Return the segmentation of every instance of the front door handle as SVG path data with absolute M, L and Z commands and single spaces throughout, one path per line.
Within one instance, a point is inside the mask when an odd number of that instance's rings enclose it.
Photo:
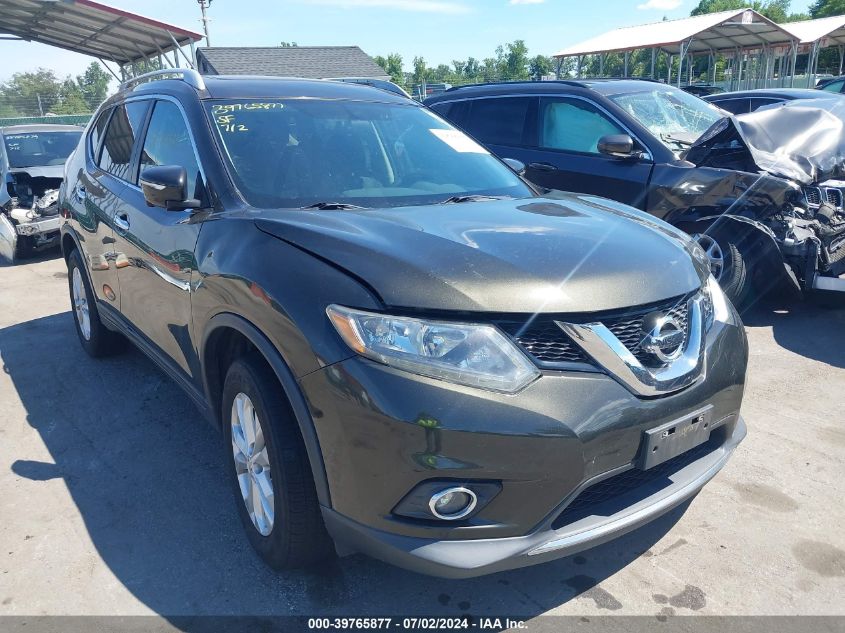
M 74 190 L 74 194 L 76 198 L 79 202 L 84 202 L 86 198 L 86 190 L 84 186 L 77 184 Z
M 127 214 L 123 213 L 116 216 L 114 220 L 114 223 L 117 228 L 123 231 L 128 231 L 130 228 L 130 222 Z
M 528 167 L 529 169 L 533 169 L 538 171 L 549 172 L 557 171 L 557 168 L 553 165 L 549 163 L 545 162 L 535 162 L 529 164 Z

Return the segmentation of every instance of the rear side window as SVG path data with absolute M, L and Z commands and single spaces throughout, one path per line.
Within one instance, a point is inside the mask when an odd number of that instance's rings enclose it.
M 174 103 L 167 101 L 157 101 L 148 127 L 140 160 L 140 171 L 149 166 L 176 165 L 185 168 L 187 175 L 187 193 L 190 198 L 202 199 L 203 186 L 198 162 L 186 122 L 180 110 Z
M 148 101 L 136 101 L 116 106 L 105 133 L 100 158 L 98 164 L 104 170 L 125 181 L 131 181 L 130 169 L 134 144 L 144 120 L 149 103 Z
M 764 106 L 779 103 L 783 101 L 781 99 L 765 98 L 753 98 L 751 100 L 749 112 L 753 112 L 760 108 Z
M 526 125 L 528 121 L 532 102 L 532 98 L 512 97 L 504 98 L 478 99 L 472 102 L 471 115 L 464 124 L 464 129 L 471 135 L 485 144 L 511 146 L 520 146 L 525 145 Z M 449 118 L 457 123 L 457 119 Z
M 542 148 L 585 153 L 598 154 L 597 144 L 603 136 L 617 134 L 626 134 L 626 131 L 593 105 L 585 101 L 564 99 L 544 99 L 541 106 L 540 144 Z
M 713 102 L 716 106 L 733 114 L 742 114 L 750 112 L 750 99 L 744 98 L 739 98 L 737 99 L 729 99 Z
M 842 92 L 843 86 L 845 86 L 845 81 L 835 81 L 827 84 L 820 89 L 824 91 L 833 92 L 837 93 Z

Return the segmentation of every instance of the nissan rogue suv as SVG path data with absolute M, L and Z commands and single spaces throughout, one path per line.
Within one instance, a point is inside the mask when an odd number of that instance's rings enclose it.
M 748 348 L 738 316 L 713 279 L 706 255 L 684 233 L 630 207 L 588 195 L 542 196 L 486 150 L 418 103 L 374 88 L 334 82 L 267 78 L 204 77 L 186 70 L 156 72 L 129 82 L 99 109 L 70 161 L 61 195 L 62 242 L 77 333 L 83 348 L 94 357 L 117 352 L 128 338 L 179 384 L 224 436 L 228 475 L 248 538 L 266 563 L 279 570 L 356 550 L 423 573 L 463 578 L 544 561 L 587 548 L 642 525 L 695 495 L 722 467 L 747 431 L 740 415 Z

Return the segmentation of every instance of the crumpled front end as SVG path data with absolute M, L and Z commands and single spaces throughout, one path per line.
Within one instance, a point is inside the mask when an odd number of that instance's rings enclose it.
M 799 100 L 747 114 L 722 119 L 701 136 L 685 154 L 683 158 L 698 167 L 679 187 L 676 182 L 654 193 L 654 212 L 663 217 L 681 208 L 691 209 L 699 216 L 727 214 L 745 217 L 776 241 L 785 262 L 803 289 L 845 290 L 845 239 L 845 109 L 837 100 L 808 102 Z
M 27 172 L 14 172 L 12 176 L 12 180 L 7 187 L 8 199 L 0 211 L 0 256 L 12 260 L 25 251 L 39 250 L 51 247 L 58 243 L 61 220 L 59 213 L 59 188 L 62 182 L 61 178 L 31 177 Z

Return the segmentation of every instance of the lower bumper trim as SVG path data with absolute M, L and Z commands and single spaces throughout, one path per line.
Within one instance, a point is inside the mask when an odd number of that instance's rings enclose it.
M 467 578 L 530 565 L 577 553 L 623 535 L 661 516 L 694 496 L 712 479 L 727 462 L 733 451 L 746 435 L 746 427 L 742 418 L 738 418 L 732 433 L 720 447 L 689 464 L 671 476 L 672 484 L 654 495 L 642 499 L 610 516 L 589 516 L 556 530 L 542 529 L 526 536 L 491 539 L 440 541 L 396 535 L 359 524 L 327 508 L 322 509 L 327 528 L 341 549 L 359 551 L 393 564 L 429 575 L 454 578 Z

